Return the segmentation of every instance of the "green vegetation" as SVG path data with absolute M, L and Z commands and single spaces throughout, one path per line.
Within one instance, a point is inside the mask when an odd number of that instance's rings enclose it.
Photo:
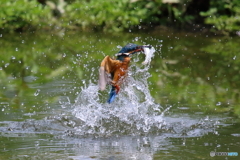
M 140 23 L 141 19 L 146 19 L 148 10 L 146 9 L 140 9 L 138 10 L 139 7 L 134 8 L 136 7 L 132 3 L 128 3 L 129 0 L 122 0 L 106 1 L 92 0 L 88 2 L 86 1 L 81 2 L 81 3 L 77 1 L 71 4 L 71 5 L 72 6 L 67 9 L 67 14 L 65 15 L 71 15 L 70 20 L 71 22 L 80 26 L 84 29 L 88 28 L 89 27 L 94 29 L 94 30 L 115 31 L 120 31 L 124 29 L 130 29 L 132 26 L 137 25 Z M 68 16 L 64 17 L 67 22 L 68 20 Z
M 201 15 L 206 17 L 205 19 L 205 23 L 208 24 L 212 25 L 212 30 L 215 31 L 220 31 L 225 34 L 233 33 L 236 32 L 240 31 L 240 1 L 238 0 L 226 0 L 222 1 L 210 1 L 210 9 L 206 12 L 200 12 Z
M 152 0 L 148 1 L 142 0 L 117 0 L 109 1 L 105 0 L 101 1 L 97 0 L 85 0 L 81 1 L 71 0 L 2 0 L 0 3 L 0 19 L 1 17 L 0 27 L 4 32 L 38 30 L 72 29 L 99 30 L 110 32 L 135 30 L 145 28 L 149 29 L 149 28 L 160 25 L 171 26 L 181 28 L 197 26 L 197 24 L 204 25 L 210 25 L 214 32 L 218 31 L 225 34 L 237 33 L 240 29 L 240 21 L 239 17 L 240 13 L 240 2 L 237 0 L 226 0 L 222 1 L 208 0 L 204 0 L 200 2 L 192 0 Z
M 51 17 L 50 10 L 48 7 L 44 7 L 36 1 L 22 0 L 1 0 L 0 5 L 0 28 L 6 32 L 11 32 L 16 30 L 20 31 L 25 30 L 35 30 L 41 28 L 41 26 L 45 26 L 48 25 L 48 21 Z

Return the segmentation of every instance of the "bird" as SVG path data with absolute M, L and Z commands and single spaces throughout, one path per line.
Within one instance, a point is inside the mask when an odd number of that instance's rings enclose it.
M 112 59 L 110 56 L 106 56 L 101 62 L 99 70 L 99 79 L 98 83 L 100 91 L 105 90 L 106 84 L 110 84 L 112 86 L 110 91 L 108 100 L 107 101 L 109 104 L 113 102 L 120 90 L 120 86 L 124 81 L 127 75 L 130 62 L 131 58 L 130 56 L 138 52 L 145 52 L 145 48 L 150 48 L 153 46 L 147 45 L 139 45 L 131 43 L 130 43 L 121 48 L 121 49 L 116 55 L 116 59 Z

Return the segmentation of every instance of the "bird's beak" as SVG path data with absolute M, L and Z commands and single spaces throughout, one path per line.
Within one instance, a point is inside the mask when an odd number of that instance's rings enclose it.
M 131 51 L 127 53 L 119 53 L 122 55 L 123 54 L 124 55 L 128 55 L 135 54 L 137 52 L 145 52 L 146 47 L 147 48 L 150 49 L 153 47 L 150 45 L 141 45 L 143 46 L 138 46 L 136 49 Z M 119 55 L 118 53 L 117 56 Z
M 150 45 L 143 45 L 142 48 L 147 48 L 151 49 L 153 47 Z
M 146 47 L 147 48 L 151 49 L 153 47 L 150 45 L 142 45 L 141 47 L 140 45 L 140 50 L 139 51 L 145 52 Z

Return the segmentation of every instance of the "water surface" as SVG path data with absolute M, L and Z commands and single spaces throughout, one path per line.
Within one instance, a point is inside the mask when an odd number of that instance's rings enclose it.
M 64 33 L 42 34 L 36 33 L 30 34 L 3 34 L 0 40 L 0 44 L 5 47 L 1 48 L 0 87 L 0 130 L 1 152 L 0 159 L 105 159 L 113 160 L 134 159 L 213 159 L 210 155 L 210 151 L 221 152 L 240 152 L 240 124 L 237 115 L 239 111 L 239 75 L 238 60 L 239 50 L 238 46 L 239 42 L 238 38 L 215 37 L 202 34 L 176 32 L 172 31 L 166 32 L 156 32 L 147 34 L 127 33 L 123 35 L 96 33 Z M 113 104 L 106 104 L 109 88 L 102 92 L 98 91 L 97 83 L 98 77 L 98 66 L 105 55 L 113 55 L 118 52 L 119 47 L 131 42 L 141 44 L 152 44 L 156 50 L 155 56 L 150 65 L 142 65 L 144 54 L 139 54 L 133 57 L 127 82 L 122 86 L 120 93 Z M 237 159 L 240 157 L 227 157 L 215 156 L 214 159 Z

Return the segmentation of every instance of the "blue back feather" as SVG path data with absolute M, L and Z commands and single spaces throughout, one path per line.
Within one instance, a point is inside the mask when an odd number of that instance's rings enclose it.
M 128 44 L 122 48 L 119 52 L 120 53 L 128 53 L 128 52 L 138 49 L 136 48 L 140 46 L 132 43 L 130 43 Z

